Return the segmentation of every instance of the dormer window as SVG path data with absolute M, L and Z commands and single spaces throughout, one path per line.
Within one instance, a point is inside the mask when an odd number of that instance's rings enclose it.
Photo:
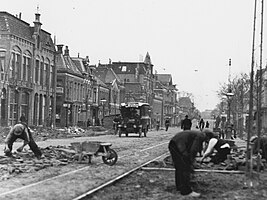
M 126 72 L 127 68 L 127 66 L 122 66 L 122 72 Z

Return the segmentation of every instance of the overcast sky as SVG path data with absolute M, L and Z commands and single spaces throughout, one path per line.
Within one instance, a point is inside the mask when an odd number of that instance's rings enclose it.
M 177 90 L 192 93 L 194 102 L 199 110 L 214 109 L 219 100 L 216 94 L 221 84 L 228 82 L 229 71 L 232 77 L 243 72 L 250 73 L 251 59 L 254 0 L 123 0 L 24 0 L 10 0 L 1 2 L 0 10 L 8 12 L 15 15 L 21 12 L 23 21 L 33 24 L 38 5 L 41 16 L 42 28 L 56 37 L 57 44 L 63 44 L 69 46 L 71 56 L 76 57 L 79 53 L 81 57 L 89 56 L 91 64 L 108 63 L 109 58 L 113 61 L 129 61 L 133 62 L 143 60 L 148 51 L 155 69 L 159 73 L 172 74 L 173 83 L 177 85 Z M 264 38 L 264 53 L 263 62 L 265 67 L 267 59 L 266 42 L 267 31 L 265 27 Z M 259 53 L 259 30 L 256 41 L 256 53 Z M 267 25 L 266 2 L 264 20 Z M 229 70 L 228 61 L 231 57 L 232 65 Z M 257 15 L 258 25 L 260 18 L 260 11 Z M 257 55 L 256 61 L 260 60 Z

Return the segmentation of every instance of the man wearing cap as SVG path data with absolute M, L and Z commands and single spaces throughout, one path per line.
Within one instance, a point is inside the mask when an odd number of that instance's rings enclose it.
M 12 147 L 14 142 L 19 138 L 23 140 L 25 140 L 24 141 L 23 145 L 18 148 L 17 151 L 20 152 L 22 151 L 24 147 L 28 144 L 30 148 L 38 159 L 41 158 L 42 153 L 41 152 L 39 148 L 35 142 L 29 129 L 26 123 L 26 119 L 24 115 L 22 115 L 18 124 L 17 124 L 13 127 L 11 129 L 5 140 L 5 147 L 4 152 L 6 156 L 12 156 Z

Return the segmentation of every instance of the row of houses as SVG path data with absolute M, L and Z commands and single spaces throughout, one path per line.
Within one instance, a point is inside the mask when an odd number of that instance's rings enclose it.
M 91 65 L 88 55 L 84 59 L 78 55 L 77 57 L 71 57 L 69 47 L 65 45 L 56 45 L 50 33 L 41 28 L 40 14 L 36 12 L 33 26 L 21 19 L 21 15 L 15 16 L 7 12 L 0 12 L 0 90 L 1 102 L 0 107 L 1 126 L 7 126 L 14 125 L 23 113 L 26 117 L 30 126 L 42 126 L 47 127 L 54 126 L 58 127 L 73 126 L 85 126 L 89 120 L 92 125 L 97 124 L 99 120 L 111 117 L 119 113 L 119 107 L 121 103 L 137 101 L 150 103 L 151 107 L 151 113 L 152 125 L 157 119 L 163 123 L 166 117 L 171 119 L 172 124 L 178 124 L 180 120 L 179 110 L 177 98 L 177 89 L 175 84 L 173 84 L 171 74 L 155 74 L 149 53 L 147 53 L 143 62 L 111 62 L 104 64 Z

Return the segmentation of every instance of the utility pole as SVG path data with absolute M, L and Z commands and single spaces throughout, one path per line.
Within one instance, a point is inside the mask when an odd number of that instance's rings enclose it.
M 254 60 L 255 42 L 255 34 L 256 24 L 257 6 L 257 0 L 255 0 L 254 7 L 254 12 L 253 29 L 252 48 L 252 55 L 251 66 L 250 83 L 250 87 L 249 106 L 249 110 L 248 123 L 247 142 L 246 161 L 246 174 L 247 178 L 250 178 L 251 176 L 251 169 L 249 169 L 250 166 L 248 161 L 250 156 L 249 150 L 250 148 L 250 139 L 252 128 L 252 123 L 253 101 L 253 94 L 254 76 Z
M 261 24 L 260 29 L 261 27 L 260 33 L 261 37 L 260 38 L 260 67 L 259 72 L 258 97 L 257 101 L 258 99 L 257 105 L 258 103 L 257 110 L 257 135 L 259 139 L 261 135 L 262 123 L 261 117 L 262 111 L 261 113 L 262 95 L 262 75 L 263 77 L 262 68 L 262 60 L 263 54 L 262 56 L 263 50 L 262 51 L 263 41 L 263 20 L 264 4 L 264 0 L 262 0 L 261 7 Z M 258 155 L 257 166 L 257 172 L 259 172 L 260 164 L 260 158 Z M 257 147 L 258 147 L 257 151 L 259 152 L 260 142 L 260 140 L 256 141 L 258 142 Z

